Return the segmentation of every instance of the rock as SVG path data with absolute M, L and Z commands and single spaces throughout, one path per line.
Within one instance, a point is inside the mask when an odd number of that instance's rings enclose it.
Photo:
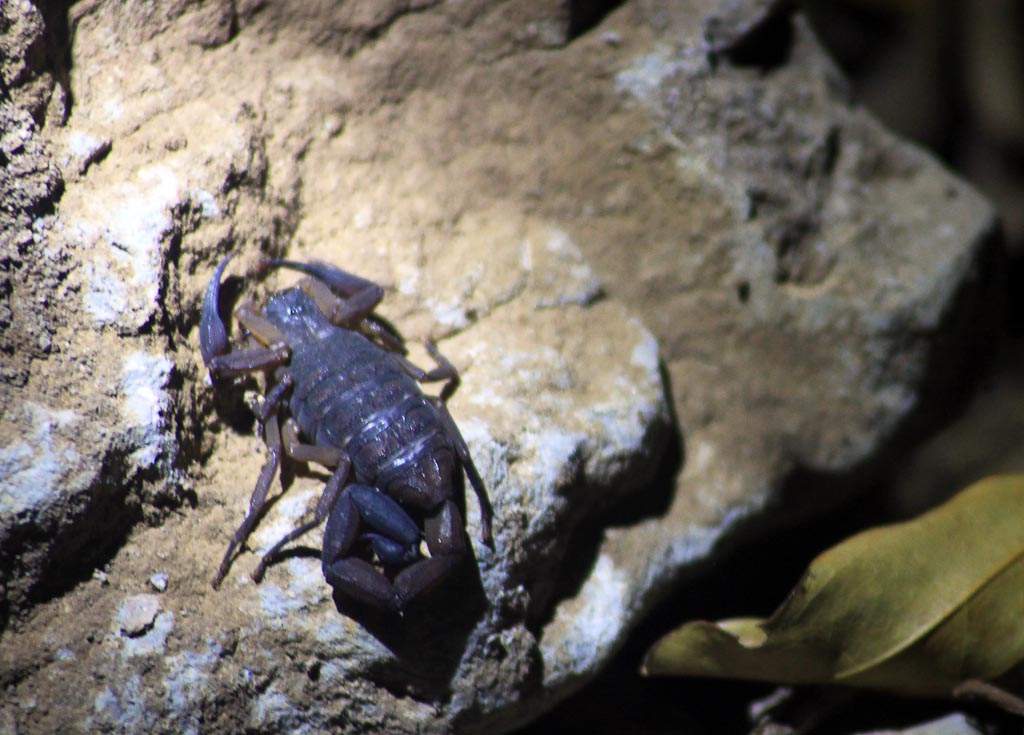
M 932 337 L 942 329 L 994 219 L 988 205 L 926 156 L 893 139 L 843 97 L 841 82 L 801 23 L 754 2 L 750 22 L 709 2 L 685 13 L 638 0 L 602 17 L 553 0 L 482 3 L 181 3 L 145 5 L 98 1 L 41 17 L 29 3 L 2 5 L 36 31 L 24 45 L 53 44 L 22 77 L 49 94 L 12 94 L 0 103 L 20 136 L 0 139 L 26 172 L 23 199 L 5 199 L 3 332 L 5 417 L 0 425 L 0 567 L 9 618 L 0 655 L 3 706 L 20 732 L 89 731 L 504 731 L 532 717 L 592 677 L 659 595 L 742 519 L 757 513 L 796 466 L 835 471 L 865 460 L 914 407 Z M 479 510 L 470 496 L 467 519 L 479 573 L 456 580 L 397 624 L 334 602 L 318 568 L 319 531 L 311 534 L 257 586 L 247 577 L 259 555 L 312 508 L 326 477 L 317 469 L 294 473 L 216 593 L 209 583 L 243 511 L 264 458 L 240 393 L 215 399 L 199 357 L 197 329 L 201 298 L 216 262 L 234 251 L 224 299 L 258 297 L 295 280 L 286 272 L 255 279 L 257 262 L 269 255 L 326 259 L 387 286 L 382 313 L 411 340 L 415 362 L 427 360 L 415 343 L 433 337 L 464 376 L 451 404 L 495 506 L 496 550 L 479 545 Z M 133 595 L 148 599 L 129 636 L 112 620 Z M 782 23 L 781 49 L 742 41 L 767 23 Z M 158 571 L 175 576 L 162 595 L 141 595 Z M 685 446 L 681 474 L 673 476 L 675 427 Z M 86 696 L 59 696 L 73 680 Z M 66 46 L 71 71 L 56 68 Z
M 167 589 L 169 581 L 169 577 L 166 573 L 160 572 L 154 574 L 149 577 L 149 583 L 157 592 L 163 592 Z
M 970 723 L 964 715 L 959 713 L 953 713 L 929 722 L 897 730 L 874 731 L 870 733 L 863 733 L 863 735 L 978 735 L 981 731 Z
M 159 599 L 153 594 L 140 594 L 128 597 L 122 605 L 117 614 L 117 621 L 121 634 L 133 638 L 137 638 L 153 627 L 159 608 Z

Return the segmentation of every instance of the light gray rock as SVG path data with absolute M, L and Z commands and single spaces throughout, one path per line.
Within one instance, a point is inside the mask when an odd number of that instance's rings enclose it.
M 6 413 L 0 426 L 0 553 L 11 622 L 0 644 L 1 701 L 20 731 L 234 732 L 501 731 L 527 720 L 592 677 L 658 596 L 741 520 L 758 512 L 795 466 L 840 470 L 865 459 L 914 407 L 931 337 L 941 329 L 993 219 L 989 207 L 925 156 L 894 140 L 842 96 L 842 83 L 798 20 L 764 60 L 744 45 L 745 33 L 777 20 L 765 3 L 753 3 L 754 22 L 707 2 L 683 9 L 637 0 L 602 18 L 574 16 L 566 2 L 127 4 L 100 1 L 75 5 L 47 38 L 73 60 L 67 80 L 40 60 L 16 88 L 48 88 L 2 101 L 25 135 L 37 195 L 18 203 L 10 231 L 27 288 L 8 278 L 4 348 L 20 356 L 3 378 Z M 479 545 L 479 510 L 470 496 L 467 519 L 480 577 L 457 580 L 413 617 L 391 624 L 336 606 L 319 572 L 317 531 L 256 586 L 248 576 L 258 556 L 311 509 L 325 482 L 318 471 L 293 476 L 216 593 L 208 586 L 264 460 L 239 395 L 215 400 L 198 353 L 198 306 L 217 260 L 232 250 L 231 277 L 251 275 L 267 254 L 329 260 L 388 287 L 382 311 L 413 342 L 433 337 L 463 373 L 451 405 L 496 507 L 496 549 Z M 6 4 L 2 11 L 21 15 L 38 41 L 43 20 L 30 4 Z M 242 285 L 242 299 L 291 283 L 286 273 Z M 673 417 L 682 433 L 683 469 L 673 472 Z M 149 593 L 158 572 L 175 581 L 158 595 Z M 85 699 L 57 696 L 70 680 Z
M 981 731 L 969 722 L 963 714 L 953 713 L 929 722 L 898 730 L 873 731 L 862 735 L 978 735 Z
M 117 623 L 121 634 L 133 638 L 137 638 L 153 627 L 159 610 L 159 600 L 154 594 L 138 594 L 127 597 L 117 614 Z

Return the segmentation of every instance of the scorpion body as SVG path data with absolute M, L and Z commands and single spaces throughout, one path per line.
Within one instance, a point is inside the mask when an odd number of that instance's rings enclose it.
M 308 274 L 298 286 L 275 293 L 261 311 L 245 305 L 235 313 L 256 345 L 232 351 L 217 310 L 219 283 L 230 256 L 221 261 L 208 289 L 200 329 L 200 347 L 216 385 L 233 376 L 265 371 L 269 387 L 256 409 L 270 454 L 259 476 L 247 516 L 233 538 L 213 583 L 216 588 L 226 575 L 233 555 L 257 523 L 282 454 L 299 461 L 316 461 L 333 469 L 313 518 L 294 529 L 267 552 L 252 575 L 257 581 L 284 545 L 326 520 L 322 558 L 324 575 L 338 593 L 395 613 L 450 574 L 469 552 L 456 495 L 460 470 L 465 470 L 480 500 L 483 541 L 491 543 L 489 501 L 467 448 L 443 401 L 459 382 L 455 368 L 428 342 L 427 348 L 439 366 L 427 373 L 406 359 L 402 342 L 371 315 L 383 292 L 378 286 L 328 265 L 273 261 L 268 266 L 290 268 Z M 418 381 L 447 380 L 439 398 L 424 396 Z M 430 556 L 420 553 L 420 539 L 425 540 Z
M 423 395 L 418 385 L 388 354 L 359 334 L 330 325 L 308 297 L 300 291 L 291 291 L 272 303 L 265 314 L 287 337 L 292 350 L 290 369 L 294 383 L 289 408 L 302 433 L 317 443 L 341 448 L 350 455 L 357 481 L 371 483 L 390 470 L 401 469 L 404 459 L 435 449 L 448 451 L 451 447 L 436 411 Z

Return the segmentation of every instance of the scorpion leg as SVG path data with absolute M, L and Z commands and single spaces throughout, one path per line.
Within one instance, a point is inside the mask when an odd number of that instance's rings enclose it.
M 244 328 L 262 345 L 268 347 L 287 343 L 286 337 L 277 326 L 261 315 L 252 303 L 246 303 L 235 310 L 235 317 Z
M 446 500 L 433 515 L 427 517 L 424 522 L 426 543 L 431 554 L 429 558 L 415 562 L 397 575 L 394 585 L 399 601 L 399 606 L 404 607 L 418 596 L 434 588 L 450 574 L 465 558 L 467 551 L 464 526 L 456 504 L 451 500 Z
M 261 581 L 267 567 L 279 555 L 281 550 L 286 544 L 303 535 L 323 522 L 333 507 L 347 479 L 350 467 L 350 459 L 341 449 L 324 445 L 310 445 L 301 442 L 297 423 L 292 417 L 283 422 L 282 430 L 284 454 L 301 462 L 313 461 L 326 466 L 335 468 L 318 502 L 314 517 L 311 521 L 304 522 L 287 534 L 265 553 L 252 575 L 254 581 Z
M 263 511 L 269 489 L 280 464 L 281 440 L 276 416 L 271 416 L 264 423 L 265 442 L 269 451 L 269 456 L 261 470 L 255 487 L 250 499 L 249 510 L 245 518 L 233 536 L 212 583 L 214 589 L 218 588 L 229 570 L 232 558 L 237 548 L 245 542 Z
M 213 347 L 204 348 L 204 359 L 212 377 L 218 379 L 234 377 L 264 370 L 282 365 L 290 360 L 290 349 L 280 331 L 264 318 L 254 313 L 249 306 L 237 309 L 236 316 L 257 341 L 267 346 L 249 348 L 213 355 L 206 359 L 207 352 Z M 204 305 L 204 322 L 207 318 L 206 309 Z
M 227 378 L 264 370 L 285 364 L 290 359 L 290 349 L 284 336 L 279 329 L 266 319 L 257 313 L 251 305 L 247 304 L 236 310 L 235 315 L 239 322 L 262 347 L 256 347 L 239 350 L 211 358 L 206 364 L 214 378 Z
M 385 349 L 403 355 L 406 351 L 404 343 L 398 335 L 381 320 L 372 313 L 384 294 L 379 286 L 371 284 L 375 290 L 362 290 L 347 299 L 339 298 L 324 282 L 309 277 L 300 281 L 299 287 L 310 296 L 332 324 L 359 331 L 368 337 L 377 339 Z
M 324 282 L 315 278 L 304 278 L 299 283 L 299 287 L 310 296 L 332 324 L 349 328 L 356 328 L 363 319 L 370 314 L 383 298 L 383 289 L 373 283 L 366 289 L 357 292 L 346 298 L 341 298 Z
M 428 398 L 438 411 L 449 437 L 453 443 L 462 465 L 478 499 L 481 511 L 481 540 L 489 547 L 493 548 L 492 522 L 493 510 L 481 477 L 470 455 L 468 447 L 446 405 L 447 399 L 454 393 L 460 382 L 460 376 L 454 365 L 442 355 L 433 342 L 428 340 L 424 345 L 438 366 L 427 372 L 404 357 L 399 356 L 399 361 L 408 374 L 420 382 L 447 381 L 438 398 Z
M 260 472 L 256 485 L 250 498 L 249 510 L 243 522 L 236 531 L 231 541 L 212 584 L 215 590 L 219 587 L 230 567 L 231 560 L 238 547 L 246 541 L 264 510 L 269 490 L 280 464 L 280 456 L 282 449 L 280 430 L 276 411 L 282 399 L 293 384 L 293 379 L 290 373 L 284 373 L 258 406 L 253 409 L 263 427 L 264 439 L 269 455 Z
M 294 380 L 290 372 L 283 372 L 278 381 L 258 403 L 251 407 L 258 420 L 265 424 L 275 412 L 286 394 L 293 386 Z
M 229 378 L 261 371 L 285 364 L 290 358 L 290 350 L 287 345 L 282 344 L 269 348 L 256 348 L 240 350 L 226 354 L 213 357 L 207 365 L 211 375 L 215 379 Z
M 288 418 L 282 428 L 285 452 L 288 456 L 300 462 L 314 462 L 329 467 L 335 467 L 344 455 L 341 450 L 331 446 L 302 443 L 298 424 L 294 418 Z
M 468 446 L 446 405 L 447 400 L 459 385 L 460 377 L 456 368 L 447 358 L 442 355 L 433 342 L 428 341 L 424 344 L 432 357 L 439 365 L 429 372 L 424 371 L 405 359 L 402 363 L 411 376 L 421 382 L 440 380 L 447 380 L 438 398 L 428 398 L 438 411 L 448 435 L 452 441 L 461 463 L 478 499 L 481 512 L 481 537 L 484 544 L 493 549 L 492 519 L 493 510 L 483 482 L 469 452 Z
M 360 324 L 359 329 L 363 335 L 371 339 L 376 338 L 382 347 L 391 352 L 403 356 L 407 353 L 404 341 L 388 323 L 377 315 L 370 314 Z
M 481 539 L 484 544 L 493 549 L 494 547 L 492 529 L 493 510 L 482 479 L 473 461 L 466 443 L 444 401 L 438 398 L 428 398 L 433 404 L 437 410 L 452 442 L 465 472 L 473 488 L 479 502 L 481 515 Z
M 434 382 L 442 380 L 447 381 L 440 392 L 441 398 L 444 402 L 454 393 L 460 382 L 460 376 L 455 366 L 442 355 L 432 341 L 428 340 L 423 343 L 433 359 L 437 362 L 437 366 L 430 371 L 426 371 L 419 367 L 403 356 L 396 356 L 406 373 L 419 382 Z
M 305 534 L 322 523 L 329 515 L 336 504 L 348 478 L 351 467 L 351 462 L 347 455 L 341 450 L 335 449 L 337 459 L 335 468 L 325 487 L 316 507 L 313 519 L 299 525 L 275 543 L 263 556 L 251 575 L 253 580 L 257 583 L 261 581 L 267 568 L 281 552 L 285 545 Z

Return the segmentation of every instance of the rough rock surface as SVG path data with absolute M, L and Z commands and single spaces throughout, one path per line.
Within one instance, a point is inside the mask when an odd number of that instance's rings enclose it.
M 125 2 L 87 1 L 72 5 L 0 2 L 0 151 L 5 163 L 0 181 L 0 568 L 6 629 L 0 639 L 0 729 L 15 731 L 261 732 L 501 730 L 522 722 L 590 677 L 659 594 L 738 520 L 759 510 L 795 466 L 840 470 L 864 459 L 913 407 L 929 350 L 993 220 L 987 204 L 922 154 L 893 139 L 844 97 L 843 85 L 803 25 L 765 3 L 598 3 L 590 12 L 563 1 Z M 203 289 L 219 256 L 237 251 L 231 274 L 251 274 L 258 258 L 285 252 L 337 262 L 389 287 L 383 313 L 413 340 L 432 335 L 464 374 L 451 406 L 490 489 L 496 512 L 497 551 L 477 545 L 477 505 L 468 514 L 480 578 L 457 581 L 400 624 L 338 610 L 318 571 L 316 533 L 257 586 L 248 579 L 256 554 L 243 552 L 218 593 L 208 583 L 244 507 L 263 457 L 241 400 L 215 400 L 200 365 L 196 328 Z M 325 480 L 316 468 L 295 474 L 249 544 L 257 555 L 307 511 Z M 651 482 L 672 434 L 659 361 L 659 341 L 685 451 L 675 482 Z M 230 295 L 265 293 L 289 280 L 228 282 Z

